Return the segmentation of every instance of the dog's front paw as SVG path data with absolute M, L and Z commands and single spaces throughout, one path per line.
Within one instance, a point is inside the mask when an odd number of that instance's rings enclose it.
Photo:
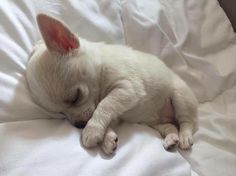
M 186 133 L 180 133 L 179 136 L 179 145 L 180 149 L 185 150 L 189 150 L 193 144 L 192 134 Z
M 165 137 L 163 145 L 166 150 L 170 149 L 174 147 L 178 144 L 179 140 L 179 139 L 178 135 L 174 133 L 171 133 L 169 134 Z
M 82 143 L 86 148 L 90 148 L 95 146 L 99 143 L 102 142 L 104 135 L 105 130 L 101 127 L 103 126 L 95 125 L 91 125 L 87 124 L 85 128 L 83 129 L 82 134 Z
M 105 154 L 109 155 L 113 153 L 116 149 L 117 148 L 118 140 L 117 134 L 113 131 L 108 131 L 105 136 L 103 141 L 101 145 L 101 148 Z

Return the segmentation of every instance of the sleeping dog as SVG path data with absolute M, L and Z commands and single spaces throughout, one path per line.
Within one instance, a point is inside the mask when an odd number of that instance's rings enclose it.
M 36 45 L 28 63 L 26 75 L 30 91 L 36 103 L 51 112 L 64 114 L 71 123 L 83 129 L 82 134 L 82 144 L 88 148 L 93 147 L 99 144 L 104 152 L 107 154 L 113 153 L 117 146 L 118 137 L 113 129 L 119 120 L 146 124 L 160 132 L 164 139 L 163 146 L 168 149 L 178 144 L 180 149 L 190 149 L 193 142 L 192 135 L 196 130 L 198 125 L 197 110 L 198 103 L 193 93 L 184 81 L 176 74 L 172 71 L 159 59 L 155 56 L 138 51 L 125 46 L 104 44 L 91 42 L 77 36 L 62 22 L 44 14 L 38 14 L 37 19 L 38 24 L 43 40 Z

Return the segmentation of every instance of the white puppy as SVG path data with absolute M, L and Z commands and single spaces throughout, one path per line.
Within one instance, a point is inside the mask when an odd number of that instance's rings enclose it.
M 111 154 L 115 149 L 117 145 L 117 136 L 113 129 L 114 122 L 118 120 L 123 120 L 136 123 L 144 123 L 159 131 L 164 138 L 164 147 L 167 149 L 179 143 L 180 149 L 189 149 L 193 143 L 192 134 L 197 130 L 197 100 L 190 89 L 183 80 L 172 71 L 160 60 L 155 56 L 137 51 L 125 46 L 113 45 L 109 45 L 102 43 L 93 43 L 78 37 L 73 33 L 60 21 L 44 14 L 38 14 L 37 19 L 38 25 L 44 40 L 36 45 L 28 64 L 27 69 L 27 79 L 30 90 L 35 101 L 40 105 L 49 111 L 57 113 L 62 113 L 75 125 L 79 127 L 85 127 L 82 132 L 82 142 L 85 147 L 93 147 L 99 143 L 106 154 Z

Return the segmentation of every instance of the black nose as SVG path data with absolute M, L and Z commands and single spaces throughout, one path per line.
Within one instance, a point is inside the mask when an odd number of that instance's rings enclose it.
M 80 128 L 80 129 L 85 127 L 87 123 L 86 121 L 77 121 L 79 122 L 75 122 L 74 125 L 75 127 Z

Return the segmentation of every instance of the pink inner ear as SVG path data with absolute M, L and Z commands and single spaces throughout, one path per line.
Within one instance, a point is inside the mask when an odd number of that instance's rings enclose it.
M 56 42 L 57 47 L 58 47 L 64 51 L 62 52 L 70 52 L 70 51 L 79 47 L 79 45 L 75 37 L 76 36 L 74 36 L 70 33 L 64 29 L 58 28 L 51 28 L 51 29 L 49 36 L 51 39 L 51 40 Z
M 37 16 L 37 18 L 39 27 L 46 44 L 49 50 L 56 51 L 62 54 L 65 54 L 69 52 L 74 49 L 77 49 L 79 46 L 79 42 L 75 35 L 66 27 L 59 21 L 43 14 Z

